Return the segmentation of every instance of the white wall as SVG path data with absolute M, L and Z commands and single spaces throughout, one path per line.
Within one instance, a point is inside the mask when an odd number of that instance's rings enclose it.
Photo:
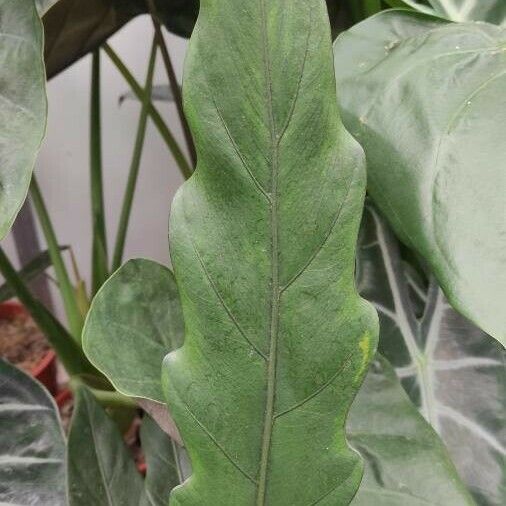
M 86 57 L 48 83 L 49 113 L 47 135 L 37 163 L 36 173 L 49 209 L 60 243 L 72 245 L 83 277 L 89 281 L 90 274 L 91 227 L 89 197 L 89 117 L 90 57 Z M 168 264 L 167 230 L 169 204 L 182 181 L 177 167 L 155 127 L 149 122 L 126 248 L 126 258 L 147 257 Z M 118 107 L 118 97 L 129 88 L 106 55 L 102 52 L 102 85 L 103 161 L 107 227 L 110 251 L 112 250 L 123 192 L 132 154 L 140 107 L 138 102 L 130 100 Z M 152 39 L 152 26 L 149 18 L 144 16 L 134 20 L 110 40 L 111 45 L 125 61 L 138 80 L 143 83 Z M 187 41 L 171 34 L 165 36 L 180 80 Z M 174 104 L 157 101 L 157 106 L 179 141 L 184 144 Z M 167 80 L 160 54 L 158 55 L 155 84 L 165 84 Z M 8 237 L 3 243 L 11 258 L 15 257 L 12 238 Z

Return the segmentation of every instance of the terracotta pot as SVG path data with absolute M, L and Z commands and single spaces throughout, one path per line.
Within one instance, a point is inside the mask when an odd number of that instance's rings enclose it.
M 56 353 L 52 350 L 49 350 L 35 366 L 31 369 L 31 374 L 47 388 L 51 394 L 55 395 L 58 391 L 57 380 Z M 18 316 L 29 316 L 28 311 L 20 303 L 12 301 L 0 303 L 0 319 L 4 319 L 11 320 Z

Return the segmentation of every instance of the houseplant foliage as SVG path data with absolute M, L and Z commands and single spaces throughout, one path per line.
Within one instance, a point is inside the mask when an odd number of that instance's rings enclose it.
M 431 150 L 438 133 L 446 141 L 447 128 L 437 129 L 451 114 L 438 87 L 430 90 L 423 79 L 406 80 L 410 64 L 425 56 L 438 83 L 457 80 L 459 86 L 443 88 L 451 103 L 469 90 L 454 65 L 438 66 L 441 49 L 467 47 L 502 80 L 504 50 L 501 28 L 485 24 L 456 24 L 418 12 L 396 11 L 374 17 L 343 35 L 336 44 L 335 68 L 339 83 L 336 95 L 326 3 L 336 32 L 382 9 L 381 1 L 347 2 L 343 6 L 321 0 L 206 0 L 203 5 L 187 58 L 184 88 L 185 108 L 198 153 L 198 169 L 176 196 L 170 216 L 170 247 L 174 272 L 149 260 L 132 260 L 103 282 L 120 264 L 147 119 L 152 118 L 187 179 L 193 171 L 150 99 L 156 53 L 164 44 L 156 29 L 163 13 L 153 16 L 155 33 L 144 87 L 138 83 L 109 45 L 103 47 L 142 103 L 126 197 L 125 220 L 109 265 L 102 215 L 100 144 L 100 63 L 98 45 L 133 16 L 150 7 L 140 2 L 59 3 L 38 1 L 39 15 L 66 11 L 66 23 L 48 24 L 73 44 L 53 44 L 71 52 L 54 67 L 57 71 L 92 49 L 91 165 L 95 253 L 93 293 L 97 292 L 89 312 L 86 297 L 82 312 L 67 273 L 36 180 L 31 188 L 60 284 L 69 296 L 69 331 L 36 303 L 0 249 L 0 265 L 11 286 L 51 333 L 73 378 L 76 404 L 67 444 L 67 458 L 62 458 L 63 441 L 55 408 L 37 384 L 8 365 L 0 363 L 1 381 L 9 385 L 0 407 L 1 424 L 21 411 L 28 423 L 11 424 L 13 448 L 1 448 L 4 456 L 23 452 L 25 446 L 46 451 L 27 489 L 23 477 L 2 466 L 8 503 L 26 504 L 52 494 L 49 504 L 160 505 L 180 505 L 408 505 L 498 505 L 504 503 L 504 435 L 500 428 L 504 410 L 504 348 L 450 307 L 432 272 L 457 308 L 499 339 L 504 320 L 471 295 L 474 289 L 493 304 L 493 297 L 473 278 L 465 284 L 471 258 L 482 258 L 485 241 L 491 248 L 486 267 L 501 275 L 500 240 L 455 220 L 439 234 L 437 247 L 446 252 L 450 270 L 434 250 L 425 214 L 416 215 L 434 169 L 419 152 Z M 148 467 L 144 481 L 139 475 L 111 415 L 115 404 L 134 406 L 133 400 L 145 408 L 140 436 Z M 500 25 L 500 4 L 447 1 L 388 0 L 390 4 L 453 18 L 486 19 Z M 460 153 L 477 155 L 465 136 L 445 151 L 456 195 L 482 185 Z M 494 131 L 480 109 L 464 108 L 463 122 L 491 134 L 483 142 L 490 160 L 477 160 L 496 178 L 490 159 L 501 162 L 500 124 Z M 370 193 L 380 210 L 368 207 L 361 228 L 360 250 L 355 251 L 365 192 L 364 153 L 341 124 L 337 99 L 347 126 L 366 149 Z M 466 211 L 450 190 L 434 202 L 446 217 Z M 182 9 L 165 25 L 175 27 L 192 10 L 196 3 L 164 2 L 156 7 Z M 487 113 L 502 103 L 500 94 L 490 97 L 488 80 L 478 94 Z M 373 100 L 380 112 L 370 130 L 357 112 Z M 376 351 L 377 319 L 372 307 L 357 295 L 357 289 L 380 311 L 380 350 L 394 366 Z M 488 210 L 498 215 L 497 194 L 489 188 Z M 401 192 L 386 165 L 410 184 Z M 479 78 L 476 61 L 462 60 Z M 379 213 L 383 214 L 405 244 L 401 244 Z M 379 98 L 395 104 L 395 115 Z M 472 46 L 482 36 L 486 48 Z M 389 208 L 408 201 L 395 214 Z M 484 203 L 475 206 L 477 222 Z M 31 170 L 29 157 L 20 170 Z M 387 188 L 388 199 L 374 185 Z
M 332 504 L 349 502 L 360 485 L 361 462 L 347 445 L 343 428 L 346 415 L 376 347 L 376 317 L 368 304 L 357 296 L 354 284 L 354 247 L 366 180 L 362 152 L 339 122 L 327 16 L 323 1 L 259 2 L 221 0 L 203 4 L 186 59 L 185 107 L 199 157 L 195 175 L 183 186 L 173 202 L 170 223 L 171 254 L 185 318 L 185 345 L 164 360 L 164 387 L 172 415 L 178 425 L 193 464 L 192 479 L 172 493 L 172 504 Z M 245 15 L 238 18 L 233 11 L 240 6 Z
M 412 401 L 443 439 L 449 450 L 453 461 L 475 497 L 478 504 L 491 505 L 503 504 L 506 477 L 503 466 L 506 444 L 503 422 L 506 405 L 506 390 L 505 350 L 501 345 L 455 311 L 447 302 L 434 277 L 425 278 L 403 255 L 401 246 L 386 222 L 372 206 L 367 205 L 364 217 L 358 256 L 357 282 L 361 294 L 374 303 L 379 313 L 381 322 L 380 349 L 395 367 L 396 371 Z
M 361 487 L 351 504 L 366 505 L 374 498 L 375 503 L 392 505 L 447 504 L 454 505 L 473 504 L 449 458 L 446 450 L 433 431 L 403 392 L 393 370 L 383 358 L 377 357 L 351 409 L 347 425 L 348 438 L 365 460 L 364 476 Z M 146 260 L 131 260 L 111 277 L 94 300 L 87 322 L 83 338 L 86 351 L 96 366 L 125 394 L 135 397 L 154 397 L 153 392 L 161 390 L 160 334 L 154 330 L 164 312 L 171 313 L 173 324 L 166 328 L 164 341 L 167 346 L 182 339 L 182 314 L 173 310 L 177 300 L 173 296 L 168 299 L 166 293 L 177 294 L 174 277 L 168 269 Z M 143 355 L 134 368 L 131 364 L 131 351 L 139 341 L 143 343 Z M 181 461 L 181 452 L 176 445 L 175 456 L 171 448 L 165 450 L 165 457 L 175 462 Z M 191 472 L 179 463 L 178 471 L 182 478 L 187 478 Z M 143 301 L 142 307 L 131 305 L 131 297 Z M 70 445 L 69 453 L 80 453 Z M 165 439 L 159 433 L 160 443 Z M 167 353 L 174 348 L 166 347 Z
M 65 492 L 66 483 L 65 446 L 64 437 L 55 403 L 48 392 L 35 380 L 10 364 L 0 359 L 0 426 L 3 434 L 0 440 L 0 453 L 2 457 L 0 467 L 0 503 L 26 505 L 33 504 L 50 504 L 56 506 L 66 505 Z
M 42 27 L 33 0 L 21 0 L 17 2 L 2 0 L 0 7 L 2 15 L 0 19 L 0 35 L 2 42 L 0 49 L 0 59 L 2 63 L 2 72 L 9 77 L 1 83 L 0 134 L 0 238 L 4 237 L 12 224 L 27 193 L 34 164 L 45 130 L 47 107 L 45 92 L 45 78 L 43 57 L 43 42 Z
M 335 44 L 336 69 L 343 120 L 365 149 L 368 162 L 368 190 L 372 198 L 391 223 L 397 235 L 426 259 L 452 305 L 505 345 L 506 327 L 502 306 L 506 288 L 504 246 L 505 223 L 503 217 L 504 190 L 502 168 L 506 154 L 504 141 L 506 122 L 503 91 L 506 78 L 506 31 L 491 24 L 454 24 L 427 15 L 405 11 L 387 11 L 360 23 L 338 38 Z

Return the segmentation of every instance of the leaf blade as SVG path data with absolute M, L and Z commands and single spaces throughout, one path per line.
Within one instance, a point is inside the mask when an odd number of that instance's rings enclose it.
M 33 0 L 21 0 L 17 2 L 4 1 L 1 4 L 2 16 L 0 20 L 0 36 L 2 40 L 0 55 L 2 62 L 2 72 L 4 76 L 0 90 L 0 136 L 2 140 L 0 146 L 0 239 L 4 237 L 10 228 L 26 197 L 35 160 L 45 133 L 47 110 L 47 104 L 45 90 L 45 74 L 42 56 L 43 44 L 42 27 Z
M 457 313 L 449 306 L 434 281 L 420 287 L 423 294 L 422 312 L 415 313 L 415 299 L 420 294 L 409 290 L 409 269 L 402 263 L 397 242 L 391 231 L 373 208 L 369 208 L 364 219 L 359 260 L 359 285 L 363 296 L 387 309 L 381 315 L 380 348 L 395 367 L 405 389 L 413 402 L 443 439 L 458 470 L 479 504 L 494 506 L 503 502 L 506 474 L 501 463 L 505 456 L 506 440 L 500 425 L 506 411 L 505 391 L 506 379 L 505 352 L 502 346 Z M 410 327 L 398 323 L 403 317 L 413 323 Z M 392 294 L 397 291 L 404 294 L 402 303 Z
M 367 463 L 363 481 L 359 490 L 352 502 L 352 506 L 367 506 L 373 503 L 379 506 L 422 506 L 444 504 L 449 506 L 474 505 L 473 501 L 457 473 L 444 446 L 430 426 L 419 414 L 410 401 L 396 378 L 394 370 L 384 358 L 378 355 L 371 368 L 363 386 L 353 404 L 347 428 L 351 443 L 359 450 Z
M 132 456 L 124 443 L 116 425 L 108 416 L 95 399 L 92 393 L 85 387 L 79 387 L 76 392 L 74 412 L 68 439 L 68 480 L 69 506 L 83 506 L 91 504 L 99 506 L 112 506 L 116 505 L 135 506 L 139 504 L 143 487 L 142 479 L 135 466 Z
M 387 218 L 399 237 L 428 261 L 452 305 L 504 345 L 506 337 L 506 322 L 501 302 L 506 286 L 502 211 L 503 176 L 500 167 L 505 156 L 503 138 L 505 121 L 493 111 L 503 111 L 504 95 L 499 90 L 506 79 L 504 42 L 505 30 L 489 24 L 451 24 L 437 18 L 405 11 L 390 11 L 378 15 L 358 25 L 338 39 L 335 45 L 336 66 L 341 96 L 341 107 L 345 124 L 363 145 L 369 161 L 368 188 L 375 203 Z M 461 67 L 466 69 L 465 78 L 458 78 Z M 435 78 L 439 84 L 436 90 L 432 84 Z
M 7 504 L 29 505 L 37 503 L 52 504 L 62 506 L 66 505 L 65 480 L 65 443 L 57 409 L 53 400 L 44 388 L 33 379 L 4 360 L 0 359 L 0 424 L 2 428 L 2 436 L 0 440 L 0 503 Z
M 171 411 L 189 450 L 194 474 L 185 485 L 174 490 L 170 500 L 175 504 L 327 504 L 351 499 L 360 479 L 361 467 L 357 457 L 348 450 L 343 433 L 334 431 L 345 414 L 375 346 L 375 318 L 370 308 L 356 297 L 353 286 L 353 238 L 363 198 L 363 156 L 336 118 L 326 115 L 320 124 L 314 118 L 336 98 L 329 52 L 330 33 L 323 1 L 298 1 L 240 2 L 245 16 L 232 17 L 231 1 L 204 3 L 186 62 L 185 107 L 199 154 L 199 169 L 174 199 L 170 223 L 171 256 L 182 300 L 186 326 L 185 346 L 164 361 L 164 385 Z M 324 337 L 326 324 L 316 317 L 318 301 L 328 296 L 329 334 L 342 337 L 330 344 Z M 288 478 L 279 463 L 290 462 L 291 476 L 307 475 L 303 485 Z M 303 441 L 304 455 L 294 450 L 293 440 Z M 296 202 L 310 203 L 317 193 L 317 205 L 298 208 Z M 338 408 L 328 408 L 339 388 Z M 309 84 L 321 77 L 317 91 Z M 306 343 L 294 337 L 300 333 L 308 338 Z M 308 313 L 303 316 L 299 309 L 306 304 Z M 343 327 L 344 313 L 348 315 L 346 332 Z M 294 372 L 305 361 L 302 374 Z M 312 133 L 305 145 L 301 137 Z M 349 247 L 336 249 L 338 243 Z

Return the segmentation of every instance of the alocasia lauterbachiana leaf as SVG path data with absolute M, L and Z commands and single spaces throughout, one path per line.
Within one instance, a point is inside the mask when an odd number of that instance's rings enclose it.
M 354 283 L 354 247 L 363 200 L 365 180 L 363 153 L 340 123 L 337 107 L 328 16 L 323 0 L 218 0 L 203 3 L 187 56 L 184 91 L 185 110 L 195 139 L 199 163 L 195 174 L 179 191 L 173 203 L 170 224 L 170 248 L 185 319 L 185 345 L 164 360 L 164 387 L 170 408 L 192 459 L 193 476 L 171 494 L 172 505 L 313 505 L 347 504 L 360 484 L 362 466 L 359 457 L 345 442 L 344 421 L 376 347 L 377 321 L 371 307 L 357 295 Z
M 125 395 L 153 400 L 161 403 L 165 402 L 160 382 L 161 364 L 168 351 L 178 348 L 182 344 L 183 326 L 179 296 L 172 272 L 164 266 L 148 260 L 131 260 L 115 273 L 95 296 L 83 332 L 83 346 L 88 358 L 100 371 L 104 373 L 118 390 Z
M 45 84 L 44 62 L 42 57 L 43 45 L 42 26 L 33 0 L 0 0 L 0 60 L 2 76 L 0 83 L 0 239 L 5 236 L 13 222 L 26 196 L 37 153 L 44 135 L 47 111 Z
M 506 471 L 503 464 L 506 454 L 506 434 L 504 424 L 506 409 L 506 383 L 505 352 L 502 346 L 453 310 L 447 303 L 434 279 L 426 286 L 417 280 L 414 272 L 402 262 L 396 238 L 374 209 L 368 207 L 363 224 L 360 244 L 357 280 L 362 295 L 375 303 L 380 315 L 381 326 L 380 339 L 381 350 L 396 367 L 397 372 L 412 400 L 444 440 L 457 467 L 480 505 L 499 506 L 505 503 Z
M 505 22 L 506 18 L 506 2 L 503 0 L 428 0 L 438 13 L 453 21 L 461 22 L 466 21 L 484 21 L 497 24 L 501 24 Z
M 75 398 L 75 405 L 68 440 L 68 489 L 70 506 L 109 506 L 113 505 L 132 506 L 139 506 L 144 487 L 142 479 L 136 468 L 132 455 L 126 446 L 116 425 L 108 416 L 88 389 L 82 387 L 77 390 Z
M 378 355 L 374 361 L 363 385 L 352 406 L 347 426 L 347 432 L 350 442 L 362 455 L 366 463 L 365 473 L 359 490 L 352 502 L 351 506 L 424 506 L 431 505 L 462 506 L 475 504 L 461 481 L 444 445 L 430 426 L 417 411 L 404 392 L 388 362 Z
M 65 442 L 56 405 L 48 392 L 32 378 L 8 363 L 0 359 L 0 503 L 27 506 L 38 504 L 61 506 L 66 505 L 65 480 Z
M 335 45 L 336 69 L 343 121 L 364 147 L 368 163 L 368 186 L 370 195 L 404 242 L 425 257 L 453 306 L 502 343 L 506 342 L 506 314 L 504 300 L 506 289 L 506 221 L 504 215 L 506 136 L 506 30 L 486 23 L 456 24 L 421 14 L 407 11 L 389 11 L 374 16 L 341 35 Z
M 148 12 L 148 5 L 146 0 L 59 0 L 56 5 L 47 12 L 43 19 L 46 43 L 45 48 L 45 57 L 48 78 L 51 78 L 82 57 L 98 47 L 107 39 L 135 17 Z M 155 0 L 159 16 L 166 28 L 179 35 L 188 37 L 191 33 L 198 12 L 199 0 Z

